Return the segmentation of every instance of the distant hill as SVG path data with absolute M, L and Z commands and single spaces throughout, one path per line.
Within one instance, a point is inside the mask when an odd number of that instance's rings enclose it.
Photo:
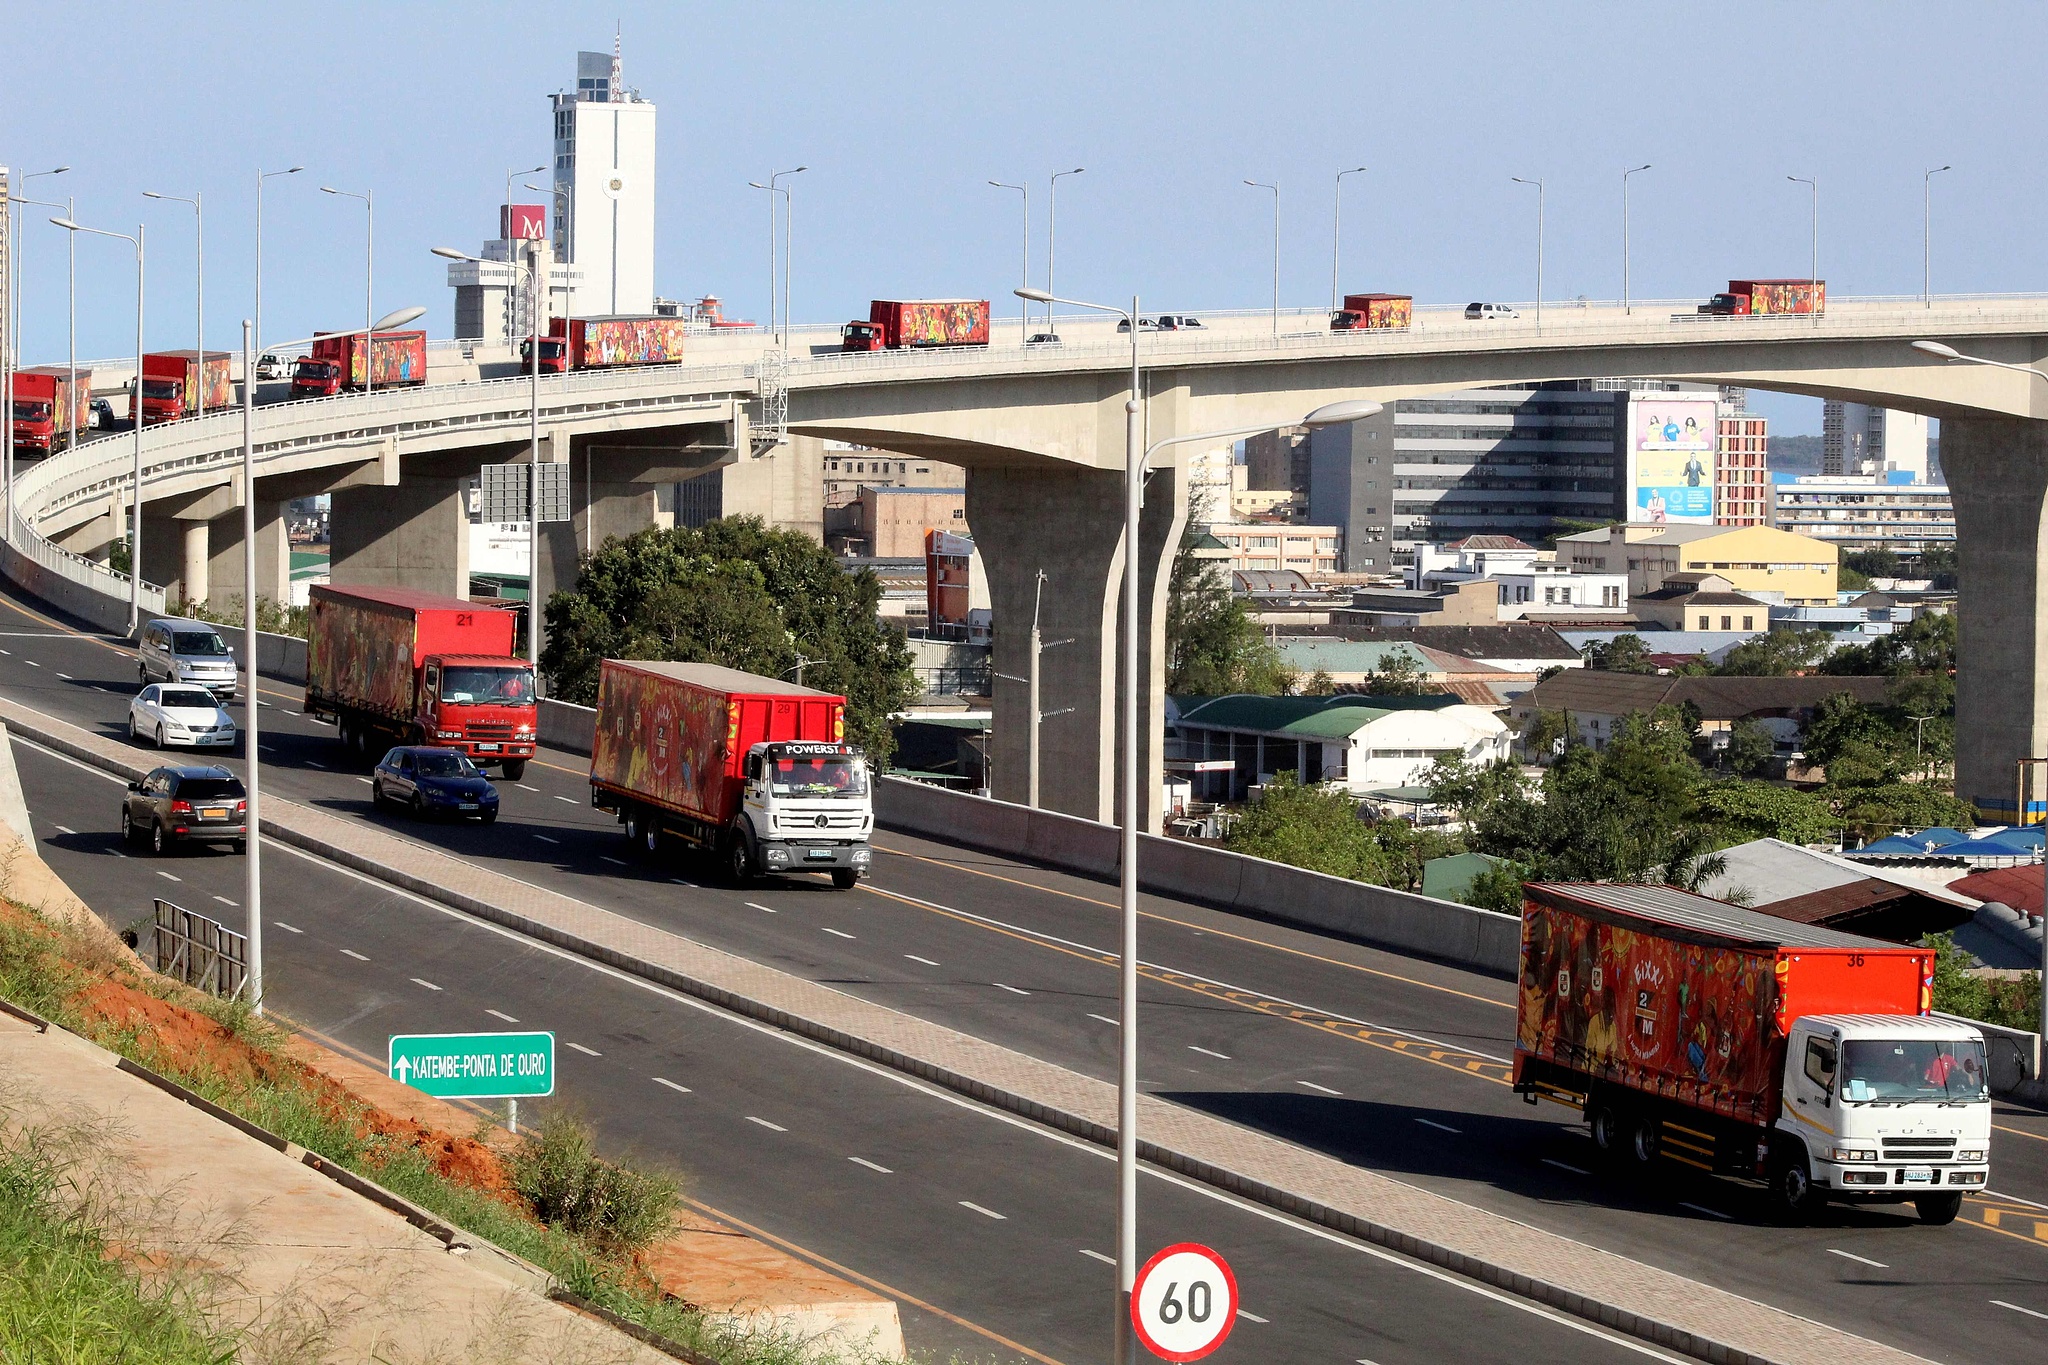
M 1818 435 L 1770 435 L 1768 439 L 1768 465 L 1771 470 L 1796 473 L 1819 473 L 1822 463 L 1822 437 Z

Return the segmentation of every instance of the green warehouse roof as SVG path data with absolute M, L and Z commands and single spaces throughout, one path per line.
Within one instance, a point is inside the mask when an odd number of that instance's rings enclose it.
M 1333 738 L 1349 735 L 1382 716 L 1401 710 L 1438 710 L 1460 703 L 1458 698 L 1448 694 L 1402 697 L 1367 697 L 1357 694 L 1317 697 L 1300 697 L 1235 694 L 1217 698 L 1176 698 L 1181 724 L 1201 728 L 1288 735 L 1305 738 Z

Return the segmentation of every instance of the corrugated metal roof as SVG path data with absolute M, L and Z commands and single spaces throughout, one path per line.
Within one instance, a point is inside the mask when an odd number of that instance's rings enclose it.
M 1282 638 L 1275 642 L 1276 648 L 1289 665 L 1306 672 L 1321 670 L 1333 673 L 1385 672 L 1391 659 L 1405 660 L 1426 673 L 1443 671 L 1441 665 L 1420 647 L 1408 642 L 1361 642 L 1313 638 Z
M 1622 922 L 1631 919 L 1649 919 L 1694 941 L 1757 948 L 1837 947 L 1896 948 L 1884 941 L 1794 922 L 1662 885 L 1591 883 L 1531 883 L 1526 889 L 1534 899 L 1563 909 L 1594 913 L 1594 917 Z
M 1707 720 L 1734 720 L 1760 711 L 1814 708 L 1824 697 L 1845 692 L 1867 705 L 1884 702 L 1890 680 L 1883 677 L 1832 676 L 1770 677 L 1732 676 L 1685 677 L 1575 669 L 1558 673 L 1538 684 L 1522 701 L 1528 706 L 1614 716 L 1692 700 Z

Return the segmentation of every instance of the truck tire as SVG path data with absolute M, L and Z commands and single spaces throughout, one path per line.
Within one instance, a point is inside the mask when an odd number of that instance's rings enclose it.
M 1656 1119 L 1649 1117 L 1638 1117 L 1628 1127 L 1628 1154 L 1633 1165 L 1639 1170 L 1646 1171 L 1654 1165 L 1660 1152 L 1661 1126 Z
M 842 890 L 852 890 L 857 884 L 860 878 L 856 869 L 834 869 L 831 874 L 831 879 L 835 888 Z
M 1953 1222 L 1959 1214 L 1962 1204 L 1962 1192 L 1952 1192 L 1919 1196 L 1913 1202 L 1922 1221 L 1930 1225 L 1943 1226 Z
M 1774 1206 L 1781 1220 L 1792 1225 L 1810 1224 L 1824 1200 L 1812 1184 L 1810 1169 L 1805 1151 L 1801 1148 L 1792 1150 L 1777 1158 L 1774 1164 L 1770 1183 Z
M 639 814 L 639 830 L 636 846 L 638 852 L 652 859 L 662 853 L 664 826 L 659 812 L 643 808 Z
M 728 835 L 725 853 L 725 875 L 732 885 L 743 887 L 751 883 L 756 875 L 755 859 L 750 841 L 743 829 L 735 829 Z
M 641 833 L 644 816 L 639 805 L 627 801 L 622 812 L 622 823 L 630 846 L 637 851 L 641 842 Z
M 1625 1142 L 1623 1118 L 1612 1105 L 1603 1100 L 1593 1100 L 1588 1103 L 1586 1114 L 1589 1132 L 1597 1155 L 1602 1159 L 1611 1160 L 1618 1158 Z
M 508 781 L 517 782 L 522 779 L 527 766 L 527 760 L 523 759 L 506 760 L 502 766 L 503 777 Z

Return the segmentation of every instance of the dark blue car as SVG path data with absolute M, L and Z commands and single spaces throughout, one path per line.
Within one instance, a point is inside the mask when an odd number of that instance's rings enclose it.
M 464 754 L 453 749 L 423 746 L 401 746 L 389 750 L 375 768 L 372 776 L 373 803 L 380 808 L 390 803 L 406 806 L 417 818 L 441 815 L 478 819 L 486 824 L 496 821 L 500 798 L 495 788 Z

